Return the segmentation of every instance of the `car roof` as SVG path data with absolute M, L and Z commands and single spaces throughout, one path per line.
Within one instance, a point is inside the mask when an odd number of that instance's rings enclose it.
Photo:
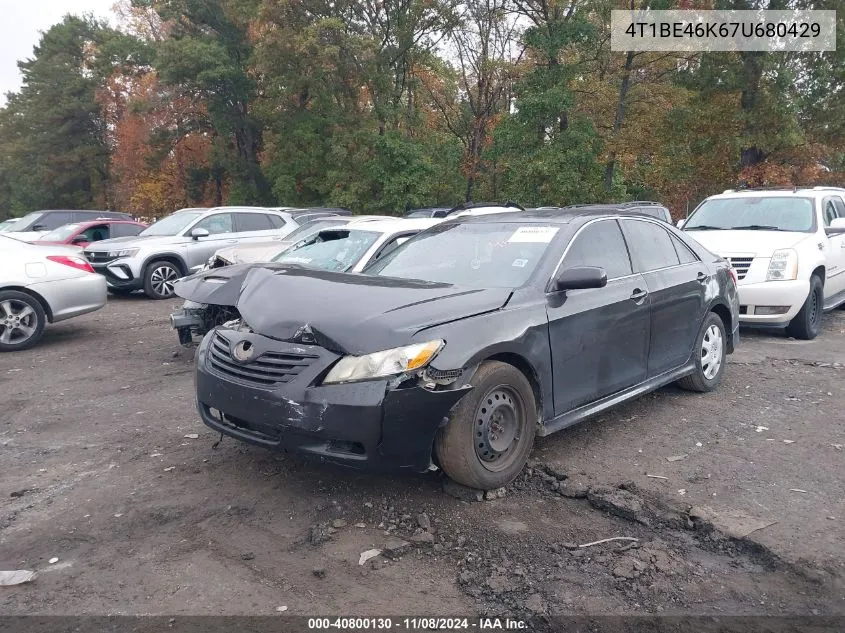
M 584 223 L 592 219 L 618 217 L 628 218 L 635 217 L 647 220 L 659 220 L 652 216 L 641 213 L 637 213 L 620 205 L 606 204 L 608 205 L 596 205 L 561 207 L 547 207 L 482 215 L 450 216 L 445 219 L 446 222 L 465 222 L 480 223 L 491 222 L 524 223 L 528 224 L 535 223 L 555 224 L 564 225 L 572 223 Z
M 420 231 L 443 222 L 443 219 L 437 218 L 422 218 L 406 219 L 396 218 L 398 219 L 378 220 L 368 221 L 361 223 L 352 223 L 355 229 L 383 233 L 389 233 L 400 232 L 406 230 L 411 231 L 416 230 Z M 330 231 L 339 229 L 327 228 L 322 231 Z
M 708 197 L 708 199 L 723 199 L 753 197 L 796 197 L 819 196 L 832 193 L 837 193 L 841 195 L 845 195 L 845 188 L 830 186 L 814 186 L 812 187 L 755 188 L 741 189 L 734 190 L 730 189 L 726 190 L 721 193 Z

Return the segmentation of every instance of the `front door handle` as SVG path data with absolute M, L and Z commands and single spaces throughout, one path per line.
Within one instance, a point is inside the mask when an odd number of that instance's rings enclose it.
M 647 291 L 638 288 L 634 290 L 634 291 L 630 297 L 631 300 L 640 305 L 648 295 Z
M 236 239 L 230 239 L 232 240 L 227 240 L 227 244 L 237 244 L 238 242 L 238 240 Z
M 701 283 L 705 282 L 708 276 L 704 273 L 703 272 L 699 272 L 696 277 L 697 281 Z

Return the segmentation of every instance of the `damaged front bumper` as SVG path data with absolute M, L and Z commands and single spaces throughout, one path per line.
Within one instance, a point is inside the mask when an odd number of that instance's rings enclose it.
M 206 309 L 204 305 L 189 301 L 186 301 L 182 308 L 172 313 L 170 317 L 171 328 L 176 329 L 180 344 L 185 345 L 190 345 L 193 341 L 193 337 L 195 334 L 200 336 L 205 334 L 207 330 L 204 326 L 206 320 L 203 314 Z
M 203 422 L 212 429 L 240 440 L 273 449 L 288 450 L 317 457 L 326 461 L 359 469 L 425 471 L 431 467 L 432 446 L 435 435 L 451 409 L 471 388 L 440 389 L 424 386 L 415 378 L 400 382 L 385 379 L 354 383 L 321 385 L 322 377 L 341 356 L 322 347 L 281 342 L 258 335 L 220 328 L 205 336 L 198 349 L 196 364 L 197 407 Z M 250 359 L 244 363 L 243 341 L 249 342 Z

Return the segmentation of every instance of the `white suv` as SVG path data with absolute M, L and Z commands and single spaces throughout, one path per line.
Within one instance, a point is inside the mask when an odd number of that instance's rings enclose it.
M 730 261 L 737 275 L 740 304 L 740 322 L 746 325 L 786 328 L 789 335 L 801 339 L 812 339 L 819 333 L 823 312 L 845 303 L 845 189 L 829 187 L 730 190 L 708 198 L 685 220 L 678 224 L 705 247 Z

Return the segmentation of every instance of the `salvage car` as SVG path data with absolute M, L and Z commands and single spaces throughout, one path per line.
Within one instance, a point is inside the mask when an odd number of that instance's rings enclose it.
M 737 272 L 740 303 L 740 321 L 745 325 L 770 328 L 785 328 L 788 335 L 798 339 L 811 340 L 821 331 L 823 313 L 845 304 L 845 189 L 819 186 L 808 188 L 791 187 L 778 190 L 731 190 L 707 198 L 680 226 L 704 246 L 729 260 Z
M 271 259 L 271 262 L 294 264 L 325 270 L 346 271 L 360 271 L 367 265 L 385 255 L 415 234 L 440 222 L 436 219 L 374 220 L 365 217 L 355 218 L 343 225 L 325 228 L 297 242 Z M 212 328 L 238 316 L 236 306 L 237 295 L 233 292 L 249 270 L 248 263 L 222 269 L 214 268 L 180 282 L 175 289 L 177 295 L 187 300 L 182 308 L 171 315 L 171 324 L 177 333 L 181 345 L 191 345 L 195 336 L 202 336 Z
M 107 303 L 106 280 L 96 274 L 88 262 L 82 257 L 78 248 L 67 246 L 38 246 L 0 235 L 0 352 L 17 351 L 31 348 L 41 339 L 46 324 L 59 322 L 100 309 Z
M 388 216 L 327 216 L 311 220 L 301 224 L 296 230 L 282 238 L 277 238 L 263 242 L 250 242 L 220 249 L 209 259 L 206 268 L 218 268 L 234 264 L 268 261 L 297 242 L 310 236 L 325 228 L 363 222 L 392 219 Z
M 112 219 L 129 221 L 133 221 L 132 216 L 122 212 L 87 210 L 47 210 L 28 213 L 3 232 L 16 239 L 29 242 L 35 241 L 48 232 L 70 223 Z
M 619 211 L 550 210 L 469 217 L 446 221 L 414 237 L 358 274 L 312 269 L 281 263 L 254 266 L 228 287 L 241 317 L 206 334 L 198 348 L 195 372 L 197 409 L 204 424 L 219 432 L 266 448 L 292 450 L 355 468 L 424 471 L 439 466 L 456 482 L 484 490 L 510 483 L 522 469 L 537 435 L 545 436 L 669 383 L 703 393 L 719 387 L 727 358 L 738 342 L 738 298 L 729 264 L 665 222 Z
M 68 224 L 43 235 L 34 243 L 39 245 L 52 244 L 56 245 L 60 244 L 71 245 L 84 248 L 92 243 L 118 237 L 132 237 L 138 235 L 147 228 L 146 224 L 132 221 L 110 220 L 100 220 L 96 221 Z

